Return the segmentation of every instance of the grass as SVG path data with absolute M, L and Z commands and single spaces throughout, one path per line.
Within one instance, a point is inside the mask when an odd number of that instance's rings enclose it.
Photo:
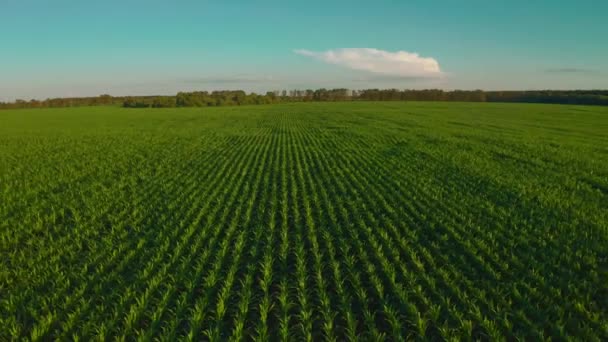
M 103 339 L 280 340 L 465 340 L 560 339 L 608 340 L 608 108 L 559 105 L 367 102 L 363 103 L 317 103 L 243 107 L 138 110 L 109 107 L 5 111 L 0 113 L 0 340 Z

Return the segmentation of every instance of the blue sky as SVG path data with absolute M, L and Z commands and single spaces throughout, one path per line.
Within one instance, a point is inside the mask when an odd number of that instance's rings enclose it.
M 0 0 L 0 100 L 111 94 L 172 94 L 181 90 L 243 89 L 258 92 L 277 89 L 332 87 L 363 88 L 374 87 L 468 89 L 571 89 L 608 88 L 608 1 L 596 0 L 562 1 L 558 0 L 434 1 L 328 1 L 311 0 L 305 1 L 236 1 L 164 1 Z

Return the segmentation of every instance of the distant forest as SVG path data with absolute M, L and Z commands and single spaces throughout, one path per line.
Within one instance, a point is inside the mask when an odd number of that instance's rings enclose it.
M 604 105 L 608 105 L 608 90 L 534 91 L 484 91 L 480 90 L 468 91 L 458 90 L 446 91 L 435 89 L 417 90 L 378 89 L 356 90 L 341 89 L 293 90 L 271 91 L 263 95 L 237 90 L 209 92 L 205 91 L 189 92 L 181 92 L 174 96 L 134 96 L 118 97 L 107 95 L 92 97 L 68 98 L 57 98 L 42 100 L 18 100 L 6 103 L 0 101 L 0 109 L 69 107 L 82 106 L 114 105 L 132 108 L 151 108 L 188 107 L 223 106 L 263 104 L 294 102 L 327 101 L 455 101 L 478 102 L 505 102 Z

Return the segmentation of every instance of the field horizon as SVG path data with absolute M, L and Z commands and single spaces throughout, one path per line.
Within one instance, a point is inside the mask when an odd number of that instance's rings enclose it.
M 505 341 L 608 341 L 608 49 L 607 1 L 356 1 L 138 1 L 0 1 L 0 34 L 4 48 L 0 56 L 0 342 L 9 341 Z

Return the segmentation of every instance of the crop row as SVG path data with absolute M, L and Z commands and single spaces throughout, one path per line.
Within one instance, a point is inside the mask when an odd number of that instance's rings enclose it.
M 3 261 L 0 283 L 0 339 L 23 338 L 35 339 L 204 340 L 452 340 L 572 339 L 601 340 L 608 338 L 606 235 L 605 212 L 596 210 L 604 197 L 590 188 L 557 187 L 542 179 L 550 176 L 569 181 L 557 166 L 572 155 L 541 160 L 521 136 L 513 133 L 484 144 L 443 127 L 438 117 L 410 116 L 393 112 L 375 113 L 372 108 L 329 115 L 316 106 L 294 112 L 294 107 L 276 106 L 245 116 L 237 110 L 159 120 L 162 129 L 152 126 L 131 131 L 122 126 L 80 137 L 67 133 L 44 136 L 41 141 L 23 138 L 8 141 L 2 156 L 15 168 L 2 169 L 4 182 L 0 227 L 0 250 Z M 528 180 L 506 175 L 504 170 L 527 171 Z M 45 155 L 40 144 L 57 146 Z M 27 157 L 8 158 L 21 148 Z M 531 161 L 517 168 L 512 161 Z M 490 140 L 486 130 L 475 133 Z

